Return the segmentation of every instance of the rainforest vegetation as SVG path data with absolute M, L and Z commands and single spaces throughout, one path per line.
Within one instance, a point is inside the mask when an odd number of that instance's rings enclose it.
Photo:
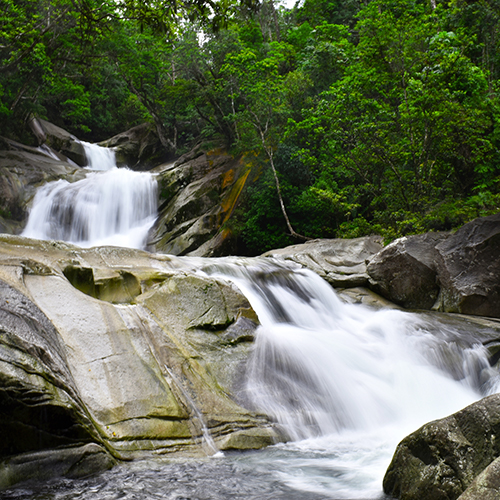
M 387 238 L 433 230 L 450 230 L 478 216 L 500 212 L 500 0 L 303 0 L 290 9 L 274 0 L 221 1 L 127 0 L 0 0 L 0 135 L 24 142 L 29 141 L 26 122 L 34 113 L 89 141 L 100 141 L 145 121 L 151 122 L 164 146 L 178 156 L 200 141 L 225 147 L 235 155 L 242 155 L 260 173 L 228 225 L 238 234 L 242 253 L 251 254 L 302 241 L 301 237 L 354 237 L 377 232 Z M 280 185 L 283 207 L 277 195 L 276 178 Z

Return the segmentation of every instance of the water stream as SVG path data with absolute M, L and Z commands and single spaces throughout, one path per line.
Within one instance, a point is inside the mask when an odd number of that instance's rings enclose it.
M 143 172 L 135 172 L 125 168 L 117 168 L 113 150 L 95 145 L 84 143 L 89 164 L 86 178 L 73 183 L 63 180 L 48 183 L 39 189 L 36 193 L 26 227 L 22 234 L 28 237 L 45 240 L 62 240 L 84 247 L 108 245 L 136 248 L 141 248 L 145 246 L 148 233 L 156 218 L 157 206 L 157 182 L 151 174 Z
M 272 416 L 290 437 L 290 442 L 273 446 L 259 452 L 217 455 L 203 459 L 160 459 L 123 464 L 108 472 L 84 480 L 58 480 L 41 485 L 19 488 L 5 493 L 4 498 L 43 499 L 106 499 L 321 500 L 384 498 L 381 488 L 382 479 L 397 444 L 403 437 L 428 421 L 448 415 L 498 389 L 498 372 L 489 366 L 486 350 L 474 340 L 474 332 L 454 327 L 427 316 L 392 310 L 373 310 L 362 306 L 343 303 L 329 285 L 312 272 L 266 259 L 190 259 L 199 273 L 233 281 L 249 299 L 261 322 L 247 373 L 246 395 L 256 409 Z M 85 246 L 108 244 L 141 247 L 154 217 L 156 206 L 156 185 L 150 176 L 115 168 L 110 153 L 96 150 L 90 162 L 92 169 L 84 180 L 71 184 L 61 181 L 44 186 L 38 193 L 24 234 L 41 239 L 58 238 Z M 216 451 L 214 441 L 206 434 L 211 456 Z M 206 428 L 200 415 L 200 426 Z

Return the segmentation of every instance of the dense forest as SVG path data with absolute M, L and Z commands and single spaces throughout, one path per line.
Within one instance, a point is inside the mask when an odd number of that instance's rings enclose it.
M 354 237 L 377 232 L 387 238 L 433 230 L 450 230 L 478 216 L 500 212 L 500 0 L 303 0 L 290 9 L 274 0 L 219 1 L 53 0 L 0 0 L 0 135 L 28 143 L 28 117 L 38 115 L 89 141 L 100 141 L 145 121 L 152 122 L 162 144 L 174 156 L 186 152 L 198 142 L 225 147 L 234 155 L 241 155 L 260 172 L 229 224 L 241 243 L 241 253 L 251 254 L 316 237 Z

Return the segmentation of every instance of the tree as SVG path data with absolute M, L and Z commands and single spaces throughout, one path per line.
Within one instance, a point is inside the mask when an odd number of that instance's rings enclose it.
M 240 140 L 246 149 L 259 148 L 264 152 L 271 168 L 276 186 L 276 190 L 282 213 L 289 231 L 293 237 L 305 240 L 309 238 L 299 234 L 295 231 L 290 221 L 283 198 L 278 174 L 274 160 L 274 154 L 283 136 L 283 128 L 288 116 L 288 104 L 291 95 L 304 90 L 308 83 L 300 74 L 292 72 L 285 75 L 280 73 L 280 66 L 285 63 L 290 51 L 289 45 L 283 42 L 270 42 L 268 51 L 262 59 L 251 49 L 245 48 L 235 55 L 228 55 L 222 72 L 234 83 L 234 88 L 238 90 L 232 97 L 238 104 L 238 110 L 234 115 L 240 134 Z

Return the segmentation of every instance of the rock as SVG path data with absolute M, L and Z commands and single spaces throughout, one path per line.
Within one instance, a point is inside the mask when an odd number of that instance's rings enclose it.
M 100 146 L 112 148 L 115 150 L 117 164 L 120 168 L 124 166 L 134 170 L 145 171 L 169 160 L 172 156 L 162 145 L 152 124 L 148 123 L 144 123 L 99 143 Z
M 263 256 L 284 260 L 293 261 L 315 272 L 335 287 L 360 287 L 367 286 L 369 277 L 367 273 L 366 261 L 371 258 L 382 249 L 382 242 L 379 236 L 370 236 L 353 239 L 331 239 L 315 240 L 281 249 L 266 252 Z
M 245 400 L 242 384 L 258 321 L 246 298 L 231 284 L 219 279 L 197 276 L 193 264 L 174 257 L 123 248 L 102 247 L 83 249 L 61 242 L 43 242 L 15 236 L 0 235 L 0 424 L 4 432 L 0 445 L 0 460 L 4 460 L 4 477 L 0 475 L 0 487 L 24 477 L 43 477 L 51 466 L 58 474 L 68 476 L 82 447 L 92 444 L 106 449 L 116 459 L 130 459 L 165 453 L 204 454 L 206 431 L 210 434 L 216 446 L 225 449 L 259 448 L 284 439 L 267 417 L 250 410 Z M 81 470 L 108 467 L 113 459 L 99 451 L 96 456 L 78 460 Z M 39 476 L 34 471 L 39 463 Z
M 371 290 L 363 287 L 353 287 L 355 288 L 337 289 L 336 292 L 340 299 L 349 304 L 362 304 L 374 309 L 401 309 L 393 303 L 385 299 Z
M 99 441 L 97 432 L 89 419 L 86 411 L 80 400 L 71 371 L 67 364 L 65 348 L 58 333 L 43 312 L 26 295 L 0 279 L 0 403 L 2 410 L 0 414 L 0 425 L 2 429 L 2 440 L 0 440 L 0 458 L 41 449 L 73 445 L 84 442 Z M 18 263 L 19 276 L 23 275 L 24 263 L 22 259 Z
M 84 177 L 85 173 L 82 169 L 58 158 L 54 151 L 47 149 L 34 148 L 22 145 L 3 138 L 0 145 L 5 149 L 0 151 L 0 215 L 2 219 L 0 226 L 1 232 L 13 233 L 21 231 L 27 216 L 28 207 L 38 188 L 45 183 L 61 179 L 73 182 Z
M 500 497 L 500 458 L 497 458 L 476 477 L 472 483 L 467 489 L 459 498 L 459 500 L 498 500 Z
M 447 239 L 439 243 L 436 247 L 438 253 L 437 264 L 438 275 L 441 288 L 441 292 L 437 309 L 448 312 L 454 312 L 500 318 L 500 214 L 490 216 L 479 218 L 465 225 Z
M 60 477 L 72 479 L 85 477 L 111 468 L 117 463 L 103 447 L 92 443 L 83 446 L 27 453 L 13 457 L 0 462 L 0 489 L 6 489 L 21 482 L 34 481 L 38 482 Z
M 32 117 L 30 121 L 30 126 L 33 132 L 39 141 L 39 145 L 44 144 L 61 153 L 81 167 L 88 165 L 88 163 L 84 147 L 80 141 L 74 136 L 65 130 L 49 122 L 38 118 Z
M 404 439 L 398 446 L 384 478 L 383 485 L 385 493 L 402 500 L 456 500 L 481 472 L 500 456 L 500 393 L 483 399 L 448 417 L 427 424 Z
M 234 245 L 232 232 L 225 226 L 237 205 L 244 187 L 252 180 L 252 170 L 243 159 L 236 159 L 220 150 L 205 152 L 198 148 L 180 159 L 174 164 L 165 165 L 153 171 L 158 174 L 160 198 L 160 208 L 159 215 L 150 239 L 150 248 L 160 252 L 176 255 L 205 256 L 217 256 L 230 254 Z
M 439 289 L 435 261 L 437 256 L 436 245 L 448 237 L 447 233 L 427 233 L 427 234 L 404 237 L 396 240 L 379 252 L 370 260 L 367 270 L 370 277 L 370 287 L 385 298 L 408 309 L 431 309 L 437 300 Z

